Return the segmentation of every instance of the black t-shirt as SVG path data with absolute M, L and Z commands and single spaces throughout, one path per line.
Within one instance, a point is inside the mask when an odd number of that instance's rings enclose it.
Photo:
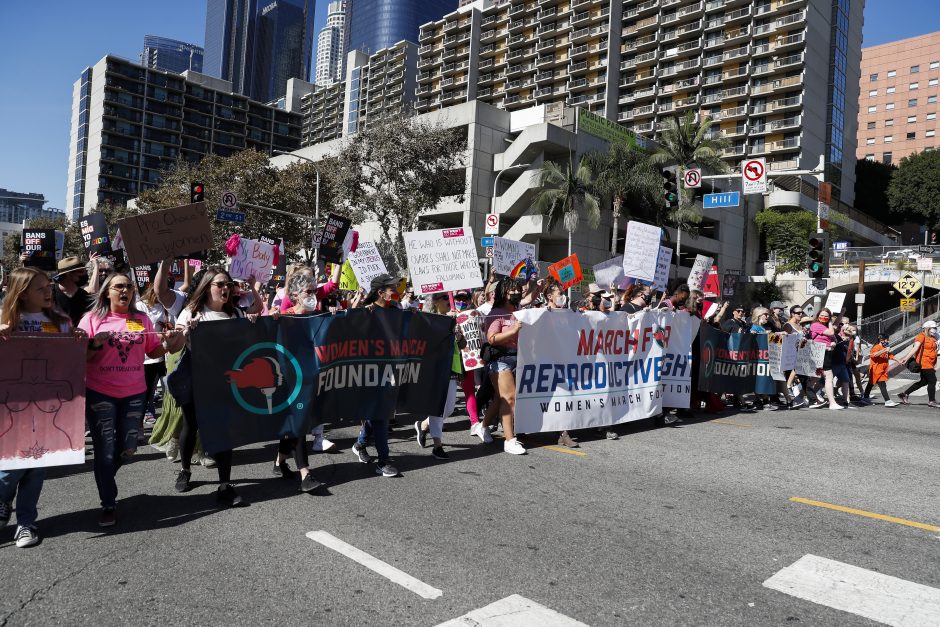
M 77 327 L 81 319 L 87 311 L 91 308 L 92 302 L 91 296 L 82 288 L 78 288 L 73 296 L 69 297 L 59 288 L 55 286 L 54 294 L 55 305 L 66 314 L 72 321 L 73 325 Z
M 721 330 L 727 333 L 742 333 L 751 326 L 743 319 L 739 321 L 733 318 L 725 320 L 721 324 Z
M 646 305 L 637 305 L 633 303 L 629 302 L 624 304 L 620 305 L 620 311 L 628 313 L 635 313 L 642 310 Z

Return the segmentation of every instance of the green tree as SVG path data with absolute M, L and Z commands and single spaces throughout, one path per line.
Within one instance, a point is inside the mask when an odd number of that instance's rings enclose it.
M 931 230 L 936 229 L 940 222 L 940 205 L 937 201 L 940 197 L 940 152 L 932 151 L 925 151 L 908 156 L 902 159 L 898 168 L 893 174 L 887 189 L 888 205 L 892 211 L 903 215 L 914 216 Z
M 809 212 L 800 210 L 787 212 L 766 209 L 756 214 L 755 221 L 759 231 L 765 238 L 767 249 L 776 253 L 776 272 L 798 272 L 805 269 L 808 238 L 817 230 L 817 217 Z
M 902 223 L 908 216 L 899 215 L 890 211 L 887 192 L 892 177 L 898 168 L 894 165 L 859 158 L 856 162 L 855 171 L 855 208 L 872 217 L 886 224 L 895 225 Z
M 548 219 L 547 230 L 552 232 L 559 223 L 563 223 L 564 227 L 568 234 L 568 256 L 572 251 L 572 236 L 579 226 L 580 218 L 583 212 L 591 228 L 597 228 L 600 220 L 599 200 L 593 193 L 592 172 L 583 160 L 575 171 L 569 163 L 564 170 L 555 162 L 545 161 L 539 174 L 539 185 L 532 207 Z
M 661 184 L 658 173 L 645 152 L 624 142 L 613 142 L 607 152 L 592 152 L 585 156 L 585 163 L 594 175 L 594 189 L 603 200 L 612 204 L 612 234 L 611 255 L 617 255 L 618 221 L 620 215 L 629 220 L 636 213 L 647 214 L 655 210 L 658 200 Z

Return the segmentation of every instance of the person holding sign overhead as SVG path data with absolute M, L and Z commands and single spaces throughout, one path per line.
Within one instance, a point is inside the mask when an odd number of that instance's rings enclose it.
M 91 310 L 82 319 L 79 326 L 91 339 L 88 347 L 86 379 L 86 418 L 91 429 L 95 452 L 94 471 L 102 508 L 98 526 L 107 527 L 115 525 L 115 510 L 118 491 L 115 479 L 117 470 L 136 453 L 138 432 L 142 419 L 147 386 L 144 373 L 144 361 L 146 357 L 156 358 L 167 353 L 168 339 L 175 331 L 156 333 L 149 318 L 137 310 L 134 280 L 123 273 L 112 273 L 104 280 Z

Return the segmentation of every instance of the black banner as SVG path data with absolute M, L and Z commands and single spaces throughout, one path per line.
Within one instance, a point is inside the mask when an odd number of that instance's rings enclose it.
M 754 393 L 765 394 L 775 394 L 775 382 L 769 375 L 767 335 L 763 334 L 735 333 L 729 334 L 707 325 L 702 325 L 700 333 L 701 365 L 699 372 L 698 389 L 704 392 L 744 394 Z
M 57 270 L 56 249 L 56 233 L 54 229 L 37 229 L 25 228 L 22 234 L 22 252 L 28 256 L 24 261 L 24 266 L 31 267 L 46 271 L 53 271 Z
M 84 247 L 89 256 L 93 254 L 97 254 L 101 256 L 108 256 L 112 254 L 111 241 L 108 232 L 108 227 L 106 216 L 100 213 L 93 213 L 86 216 L 80 220 L 79 225 Z
M 352 225 L 352 221 L 348 218 L 330 213 L 325 224 L 321 235 L 318 258 L 333 263 L 342 263 L 343 259 L 343 244 L 347 234 Z
M 209 454 L 250 443 L 276 440 L 285 435 L 301 436 L 322 417 L 329 421 L 391 418 L 396 411 L 422 416 L 441 415 L 446 396 L 454 346 L 454 320 L 449 317 L 392 309 L 375 311 L 357 310 L 334 316 L 260 318 L 255 324 L 243 319 L 201 323 L 192 333 L 193 375 L 196 407 L 203 446 Z

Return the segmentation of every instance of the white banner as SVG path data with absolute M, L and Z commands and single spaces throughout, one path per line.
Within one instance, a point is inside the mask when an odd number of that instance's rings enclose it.
M 350 254 L 348 260 L 358 283 L 368 291 L 372 280 L 377 277 L 383 274 L 387 274 L 387 268 L 379 252 L 375 243 L 370 241 L 360 241 L 355 252 Z
M 231 258 L 230 273 L 233 280 L 247 280 L 253 277 L 255 281 L 265 283 L 271 279 L 272 273 L 274 246 L 268 243 L 252 239 L 240 238 L 236 255 Z
M 663 310 L 653 310 L 635 314 L 615 313 L 557 311 L 530 309 L 513 314 L 524 323 L 519 336 L 516 377 L 517 391 L 514 428 L 521 433 L 549 432 L 610 425 L 644 419 L 661 413 L 663 405 L 662 375 L 665 350 L 676 313 Z M 677 342 L 675 350 L 684 355 L 690 351 L 690 346 L 679 347 Z
M 795 369 L 798 375 L 813 377 L 817 376 L 817 369 L 822 368 L 825 352 L 825 345 L 811 341 L 807 341 L 804 345 L 798 348 Z
M 704 287 L 710 272 L 713 264 L 713 258 L 698 254 L 694 262 L 689 275 L 687 283 L 691 291 L 694 290 L 704 291 Z
M 476 252 L 476 247 L 470 226 L 446 229 L 411 232 L 403 234 L 411 279 L 416 295 L 422 295 L 464 289 L 472 289 L 484 287 Z
M 657 260 L 659 252 L 662 231 L 660 227 L 634 221 L 628 221 L 623 260 L 623 268 L 625 276 L 651 282 L 655 279 Z
M 700 324 L 700 319 L 685 312 L 671 312 L 673 316 L 670 323 L 668 315 L 666 321 L 667 342 L 662 368 L 663 407 L 685 409 L 690 408 L 691 380 L 691 367 L 692 361 L 691 344 L 696 340 Z
M 536 256 L 536 248 L 534 244 L 498 237 L 493 237 L 493 263 L 494 271 L 499 275 L 516 277 L 525 269 L 527 261 L 533 264 L 537 261 Z

